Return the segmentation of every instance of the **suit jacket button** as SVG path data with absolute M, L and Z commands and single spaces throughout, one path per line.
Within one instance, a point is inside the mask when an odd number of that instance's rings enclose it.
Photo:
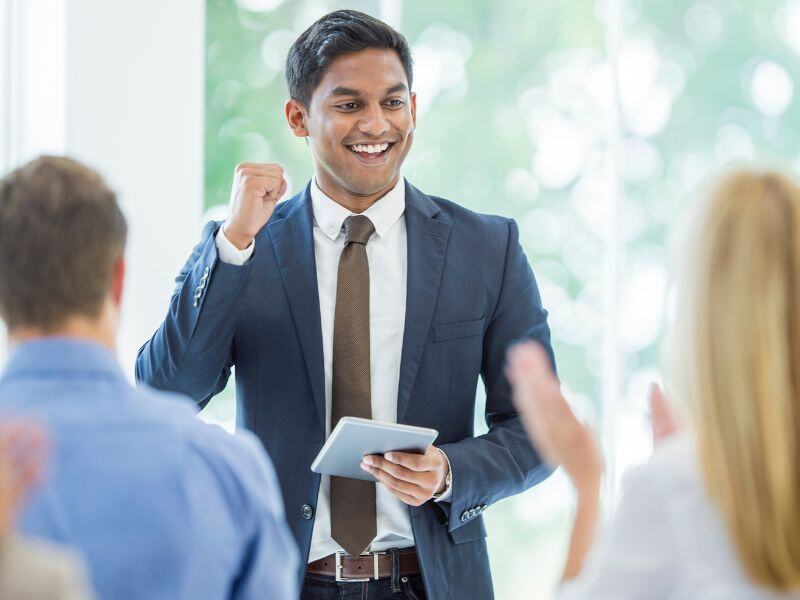
M 313 516 L 313 510 L 311 506 L 307 504 L 303 504 L 301 508 L 301 514 L 304 520 L 310 520 Z

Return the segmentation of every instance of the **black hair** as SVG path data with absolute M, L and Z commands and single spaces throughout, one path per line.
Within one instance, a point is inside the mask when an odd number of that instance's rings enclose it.
M 405 69 L 410 91 L 412 82 L 412 60 L 409 47 L 404 36 L 385 23 L 367 14 L 353 10 L 338 10 L 323 16 L 299 36 L 290 49 L 287 57 L 285 74 L 291 98 L 308 107 L 313 93 L 331 62 L 337 57 L 367 49 L 384 49 L 396 51 Z

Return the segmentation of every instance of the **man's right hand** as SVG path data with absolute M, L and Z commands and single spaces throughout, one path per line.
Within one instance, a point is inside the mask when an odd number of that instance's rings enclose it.
M 282 167 L 276 164 L 241 163 L 236 167 L 233 181 L 228 218 L 224 226 L 224 234 L 239 250 L 243 250 L 251 244 L 255 236 L 268 221 L 277 203 L 287 190 L 287 184 Z

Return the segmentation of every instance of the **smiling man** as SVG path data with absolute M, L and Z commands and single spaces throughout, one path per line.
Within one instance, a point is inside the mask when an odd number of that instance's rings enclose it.
M 288 53 L 286 72 L 290 96 L 284 109 L 292 133 L 307 140 L 315 166 L 314 177 L 299 194 L 278 205 L 287 187 L 280 165 L 242 163 L 235 170 L 229 215 L 223 224 L 211 222 L 180 273 L 165 322 L 139 352 L 137 378 L 158 388 L 180 391 L 195 398 L 202 407 L 225 386 L 232 366 L 236 367 L 239 424 L 256 432 L 271 456 L 281 484 L 290 526 L 306 559 L 302 598 L 339 598 L 342 592 L 372 598 L 491 598 L 493 593 L 481 513 L 496 501 L 531 487 L 550 474 L 528 442 L 512 403 L 502 364 L 507 346 L 523 337 L 535 339 L 549 349 L 549 331 L 533 274 L 518 241 L 518 228 L 512 220 L 473 213 L 450 201 L 424 194 L 402 178 L 400 169 L 412 146 L 417 119 L 410 50 L 403 36 L 379 20 L 355 11 L 338 11 L 321 18 L 299 37 Z M 334 425 L 345 415 L 430 427 L 440 431 L 435 445 L 423 456 L 398 452 L 364 458 L 362 468 L 373 474 L 380 483 L 316 475 L 308 469 Z M 487 433 L 476 438 L 473 433 L 475 394 L 479 377 L 485 384 Z

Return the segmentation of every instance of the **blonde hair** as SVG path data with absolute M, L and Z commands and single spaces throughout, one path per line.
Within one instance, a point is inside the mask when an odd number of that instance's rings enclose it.
M 800 331 L 800 189 L 792 180 L 775 172 L 738 171 L 725 176 L 703 204 L 691 248 L 680 305 L 684 314 L 678 319 L 682 334 L 684 389 L 695 428 L 702 473 L 710 495 L 725 522 L 743 567 L 755 583 L 780 591 L 800 589 Z

